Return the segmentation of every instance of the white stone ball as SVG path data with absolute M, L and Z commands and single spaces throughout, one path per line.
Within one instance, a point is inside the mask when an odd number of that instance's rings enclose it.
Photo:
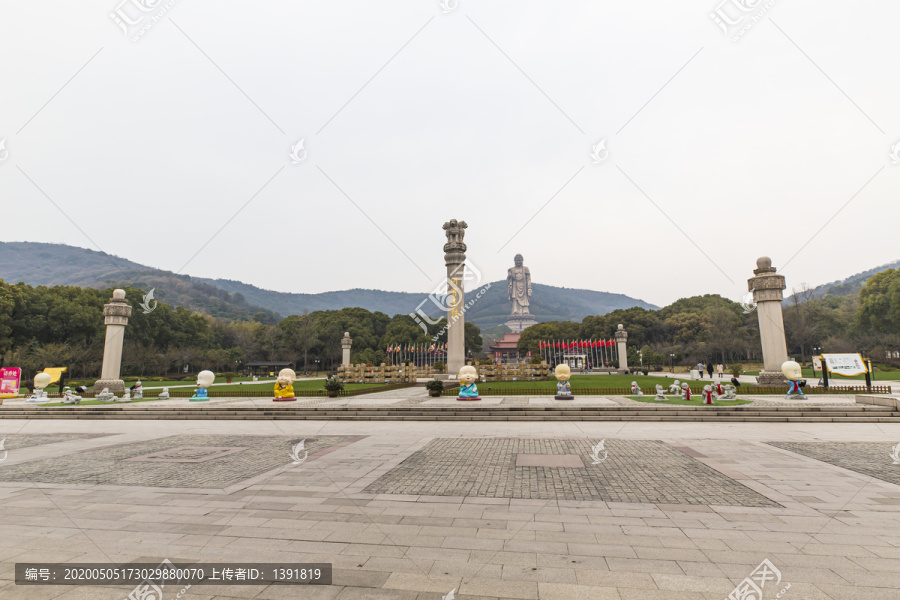
M 766 269 L 771 268 L 772 260 L 768 257 L 764 256 L 757 259 L 757 265 L 758 269 Z
M 113 293 L 113 299 L 116 300 L 124 300 L 126 296 L 126 293 L 124 289 L 115 289 Z
M 50 374 L 46 373 L 38 373 L 34 378 L 34 385 L 36 388 L 43 389 L 47 387 L 50 383 L 52 378 Z

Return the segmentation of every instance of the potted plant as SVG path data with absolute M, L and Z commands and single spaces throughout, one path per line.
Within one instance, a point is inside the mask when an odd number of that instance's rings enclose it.
M 434 397 L 440 397 L 444 389 L 444 383 L 440 380 L 434 379 L 427 382 L 425 387 L 428 391 L 429 396 Z
M 344 390 L 344 384 L 333 377 L 325 380 L 323 387 L 329 397 L 338 397 L 339 393 Z

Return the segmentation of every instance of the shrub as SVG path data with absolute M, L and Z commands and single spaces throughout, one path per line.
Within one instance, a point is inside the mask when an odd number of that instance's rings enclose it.
M 440 396 L 444 389 L 444 385 L 443 381 L 434 379 L 427 382 L 425 386 L 429 393 L 429 396 L 436 397 Z
M 325 380 L 323 387 L 326 391 L 331 392 L 339 392 L 344 390 L 344 384 L 340 381 L 333 377 L 332 377 Z
M 536 355 L 531 357 L 530 363 L 533 365 L 540 365 L 543 361 L 543 359 L 538 355 Z
M 730 371 L 734 377 L 739 377 L 743 371 L 743 368 L 741 364 L 735 364 L 728 367 Z
M 438 361 L 434 362 L 433 367 L 436 372 L 442 373 L 444 372 L 446 368 L 446 364 L 442 361 Z

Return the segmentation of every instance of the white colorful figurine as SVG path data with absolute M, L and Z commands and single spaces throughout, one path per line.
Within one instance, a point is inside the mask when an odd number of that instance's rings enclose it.
M 121 403 L 131 402 L 132 400 L 131 396 L 130 391 L 129 389 L 126 389 L 123 394 L 122 398 L 117 399 L 117 402 L 123 402 Z
M 460 390 L 458 394 L 457 400 L 464 401 L 476 401 L 481 400 L 478 391 L 476 383 L 478 375 L 474 366 L 462 366 L 459 372 L 458 377 L 460 384 Z
M 133 399 L 137 400 L 143 398 L 143 393 L 142 382 L 139 380 L 130 388 L 133 393 Z
M 714 404 L 713 399 L 713 393 L 711 385 L 705 385 L 703 388 L 702 395 L 703 403 L 710 405 Z
M 665 395 L 665 390 L 662 385 L 656 383 L 656 395 L 653 401 L 669 401 Z
M 48 402 L 49 398 L 44 390 L 50 383 L 52 378 L 51 378 L 50 374 L 41 372 L 35 375 L 34 380 L 34 393 L 25 401 L 31 403 L 39 403 Z
M 782 372 L 789 383 L 788 390 L 785 399 L 792 399 L 795 393 L 799 399 L 804 399 L 808 398 L 803 393 L 800 383 L 802 376 L 802 371 L 800 365 L 794 361 L 790 360 L 782 363 Z
M 97 400 L 101 402 L 112 402 L 116 400 L 116 398 L 114 394 L 110 392 L 108 388 L 103 388 L 99 395 L 97 396 Z
M 169 399 L 170 397 L 168 387 L 164 387 L 162 391 L 159 395 L 158 398 L 162 400 Z
M 640 397 L 644 395 L 641 389 L 635 381 L 634 380 L 631 384 L 631 394 L 634 396 L 638 396 Z
M 555 369 L 554 374 L 558 381 L 557 388 L 556 400 L 573 400 L 574 398 L 571 391 L 571 387 L 569 381 L 571 377 L 571 370 L 569 366 L 565 364 L 558 364 Z
M 62 401 L 63 404 L 79 404 L 83 397 L 75 394 L 68 386 L 65 387 Z
M 673 384 L 669 386 L 668 390 L 669 394 L 674 395 L 680 395 L 682 390 L 680 381 L 676 379 Z
M 207 387 L 208 388 L 215 382 L 215 374 L 208 370 L 198 372 L 197 383 L 198 388 L 190 399 L 190 401 L 207 401 L 209 400 Z
M 689 387 L 688 383 L 684 382 L 681 387 L 681 392 L 682 400 L 687 401 L 691 401 L 691 391 Z
M 728 400 L 732 400 L 736 399 L 736 390 L 734 385 L 730 384 L 726 384 L 724 387 L 724 394 L 723 399 Z

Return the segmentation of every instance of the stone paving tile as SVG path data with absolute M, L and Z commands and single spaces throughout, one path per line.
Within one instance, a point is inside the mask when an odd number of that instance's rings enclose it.
M 225 488 L 279 467 L 291 465 L 290 452 L 292 445 L 301 440 L 292 437 L 208 435 L 170 436 L 148 441 L 137 442 L 12 465 L 0 469 L 0 482 L 22 481 L 59 484 L 87 484 L 190 488 Z M 348 440 L 347 435 L 306 439 L 306 446 L 311 454 Z M 162 462 L 148 462 L 131 460 L 165 452 L 173 458 Z M 208 456 L 216 456 L 216 451 L 203 448 L 241 448 L 237 452 L 204 460 Z M 172 460 L 191 460 L 200 457 L 201 462 L 175 462 Z
M 772 507 L 778 504 L 664 443 L 657 441 L 606 440 L 608 459 L 601 464 L 593 465 L 589 459 L 593 442 L 589 440 L 533 439 L 444 439 L 433 440 L 366 488 L 366 493 L 420 495 L 458 495 L 513 498 L 622 501 L 643 503 L 736 505 L 754 507 Z M 517 467 L 515 457 L 520 454 L 577 455 L 585 457 L 587 468 L 539 467 Z
M 16 450 L 42 445 L 70 441 L 74 440 L 91 439 L 105 436 L 107 434 L 74 433 L 48 434 L 25 434 L 21 433 L 13 434 L 4 434 L 0 433 L 0 440 L 5 440 L 4 446 L 6 450 L 12 452 Z
M 900 486 L 900 468 L 894 464 L 890 456 L 892 445 L 888 443 L 858 442 L 767 442 L 772 446 L 800 454 L 817 460 L 891 483 Z

